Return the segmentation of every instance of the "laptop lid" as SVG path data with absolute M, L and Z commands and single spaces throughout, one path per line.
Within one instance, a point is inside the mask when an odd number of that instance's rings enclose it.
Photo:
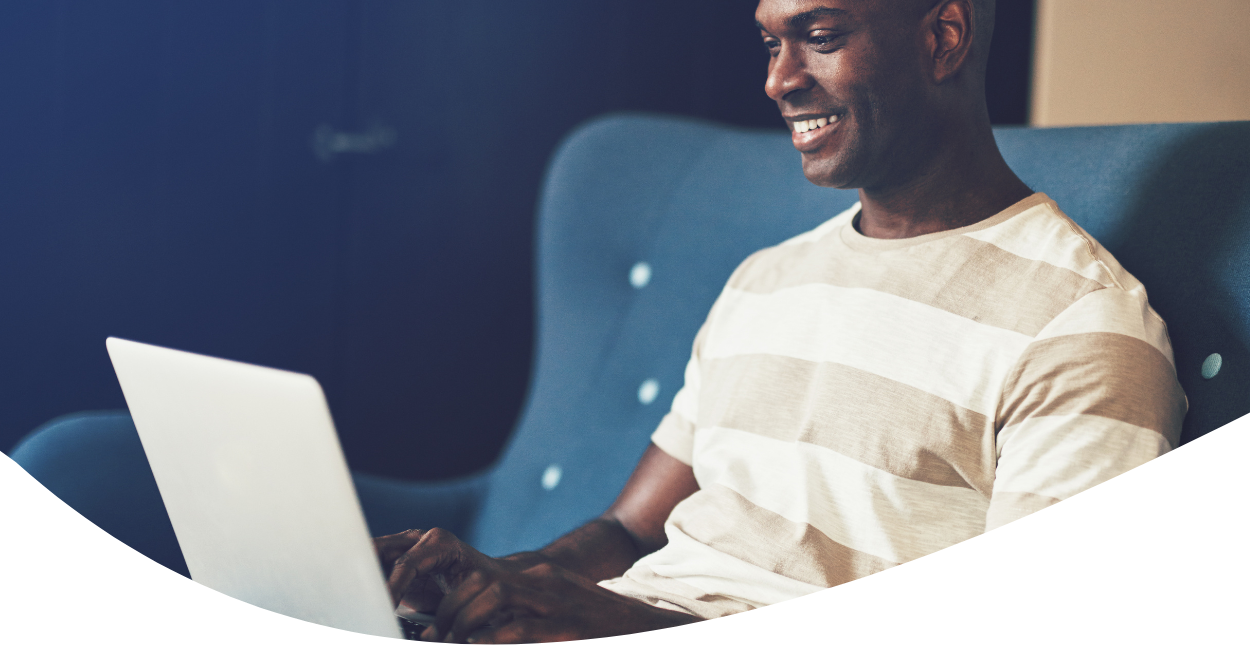
M 366 634 L 402 638 L 382 574 L 321 387 L 311 376 L 241 363 L 109 337 L 107 348 L 191 575 L 195 581 L 245 602 L 299 619 Z

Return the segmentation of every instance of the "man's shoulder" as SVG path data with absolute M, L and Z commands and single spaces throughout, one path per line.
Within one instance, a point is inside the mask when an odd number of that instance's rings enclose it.
M 1140 282 L 1121 266 L 1114 256 L 1061 209 L 1055 201 L 1041 193 L 1036 193 L 1021 211 L 1007 219 L 982 229 L 972 231 L 963 235 L 990 245 L 1011 255 L 1034 263 L 1063 270 L 1092 282 L 1090 289 L 1115 288 L 1131 292 L 1141 287 Z
M 1027 259 L 1029 264 L 1017 267 L 1030 270 L 1032 288 L 1028 295 L 1032 300 L 1052 304 L 1050 319 L 1035 337 L 1040 340 L 1081 332 L 1120 333 L 1148 342 L 1171 360 L 1172 353 L 1164 322 L 1150 305 L 1145 288 L 1107 249 L 1058 207 L 1053 200 L 1040 194 L 1038 202 L 1010 219 L 967 235 L 1004 252 L 1009 256 Z M 1061 286 L 1069 291 L 1058 291 Z

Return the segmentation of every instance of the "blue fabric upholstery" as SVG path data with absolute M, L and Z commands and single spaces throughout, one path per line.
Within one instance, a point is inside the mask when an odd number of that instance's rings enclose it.
M 53 493 L 99 527 L 150 558 L 184 575 L 189 575 L 142 446 L 128 412 L 84 412 L 64 416 L 46 424 L 19 442 L 10 454 L 24 469 Z
M 488 474 L 459 483 L 418 487 L 373 478 L 356 482 L 370 521 L 386 530 L 445 523 L 490 555 L 537 547 L 601 512 L 619 491 L 679 386 L 693 337 L 730 272 L 749 253 L 811 228 L 854 203 L 855 192 L 817 188 L 803 179 L 797 155 L 784 133 L 748 131 L 674 118 L 619 114 L 588 123 L 566 139 L 550 166 L 538 215 L 538 340 L 529 396 L 522 419 L 499 463 Z M 1152 303 L 1170 325 L 1180 379 L 1192 404 L 1181 441 L 1188 441 L 1250 411 L 1250 122 L 1053 129 L 1002 129 L 996 133 L 1007 160 L 1030 186 L 1047 194 L 1110 249 L 1147 286 Z M 1198 373 L 1204 359 L 1213 352 L 1224 356 L 1221 374 L 1207 381 Z M 654 271 L 649 283 L 638 289 L 629 282 L 630 269 L 643 261 Z M 55 426 L 33 436 L 30 445 L 56 450 Z M 646 380 L 659 381 L 659 394 L 650 404 L 639 400 L 639 386 Z

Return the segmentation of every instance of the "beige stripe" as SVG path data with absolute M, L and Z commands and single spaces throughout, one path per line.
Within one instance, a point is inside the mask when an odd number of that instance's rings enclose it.
M 816 363 L 783 356 L 756 354 L 710 360 L 705 365 L 704 391 L 700 397 L 700 427 L 726 427 L 785 441 L 801 441 L 828 448 L 860 462 L 904 478 L 946 486 L 969 487 L 988 497 L 992 489 L 995 456 L 993 432 L 985 416 L 904 384 L 838 363 Z
M 969 488 L 944 486 L 902 478 L 817 445 L 781 441 L 745 432 L 720 427 L 699 430 L 695 436 L 694 473 L 700 487 L 709 487 L 715 483 L 729 487 L 755 504 L 795 522 L 808 523 L 843 545 L 892 561 L 905 563 L 983 532 L 989 498 Z M 678 519 L 680 504 L 671 518 Z
M 1116 333 L 1145 341 L 1159 350 L 1168 361 L 1173 361 L 1173 353 L 1164 322 L 1149 306 L 1144 290 L 1128 292 L 1115 288 L 1107 288 L 1084 295 L 1040 332 L 1036 339 L 1040 340 L 1055 337 L 1099 332 L 1106 333 Z
M 955 237 L 922 244 L 899 251 L 868 254 L 843 249 L 832 256 L 827 241 L 794 244 L 768 252 L 772 260 L 755 263 L 768 271 L 737 276 L 731 282 L 733 288 L 764 295 L 786 288 L 813 283 L 849 288 L 870 289 L 915 301 L 982 323 L 1033 337 L 1058 314 L 1082 295 L 1103 286 L 1074 272 L 1042 261 L 1023 258 L 988 243 L 965 237 Z M 877 259 L 889 256 L 888 266 Z
M 1073 271 L 1104 286 L 1113 286 L 1121 282 L 1098 256 L 1101 247 L 1050 200 L 1020 214 L 1011 220 L 989 228 L 969 233 L 967 237 L 991 243 L 1024 259 L 1044 261 L 1058 267 Z
M 785 577 L 807 583 L 830 587 L 893 567 L 899 564 L 852 549 L 836 542 L 809 524 L 795 522 L 754 504 L 736 492 L 721 485 L 712 485 L 701 490 L 689 499 L 690 507 L 683 505 L 684 511 L 699 511 L 699 517 L 677 525 L 691 537 L 713 548 Z
M 1172 365 L 1157 348 L 1139 339 L 1114 333 L 1088 333 L 1039 340 L 1028 348 L 1006 384 L 998 420 L 1005 427 L 1020 423 L 1026 418 L 1053 415 L 1085 414 L 1114 419 L 1159 433 L 1176 445 L 1186 408 L 1185 396 L 1178 382 Z
M 1016 492 L 996 492 L 991 500 L 986 519 L 986 532 L 1060 502 L 1058 498 L 1028 493 Z

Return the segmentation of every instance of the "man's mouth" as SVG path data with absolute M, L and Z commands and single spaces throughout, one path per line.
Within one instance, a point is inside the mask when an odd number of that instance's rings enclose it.
M 804 153 L 811 153 L 821 148 L 831 135 L 836 132 L 836 128 L 842 116 L 840 113 L 830 115 L 794 120 L 789 120 L 792 128 L 792 138 L 795 148 Z
M 795 133 L 805 133 L 810 131 L 817 130 L 836 123 L 839 118 L 838 114 L 829 116 L 812 119 L 795 121 L 791 122 Z

